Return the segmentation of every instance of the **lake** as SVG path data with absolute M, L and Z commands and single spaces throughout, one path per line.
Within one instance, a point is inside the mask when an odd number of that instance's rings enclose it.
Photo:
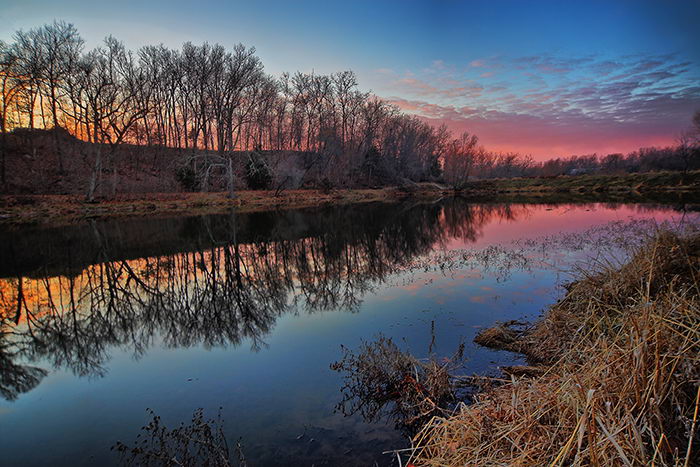
M 87 221 L 76 226 L 0 228 L 0 441 L 4 465 L 114 465 L 120 456 L 109 449 L 118 441 L 132 443 L 154 411 L 168 427 L 188 422 L 199 407 L 209 419 L 220 413 L 230 447 L 239 440 L 249 465 L 392 465 L 396 457 L 382 452 L 409 446 L 408 436 L 388 415 L 369 420 L 358 413 L 347 415 L 338 410 L 344 377 L 329 367 L 342 356 L 341 345 L 351 349 L 382 334 L 419 357 L 450 355 L 464 342 L 467 374 L 498 375 L 498 366 L 523 362 L 520 356 L 473 345 L 474 334 L 498 321 L 535 319 L 562 294 L 561 284 L 571 278 L 566 269 L 591 253 L 590 244 L 571 248 L 545 241 L 515 257 L 504 253 L 514 242 L 587 231 L 614 222 L 647 219 L 676 221 L 691 215 L 683 206 L 604 204 L 472 204 L 454 199 L 431 203 L 372 204 L 245 214 Z M 465 251 L 490 252 L 471 257 Z

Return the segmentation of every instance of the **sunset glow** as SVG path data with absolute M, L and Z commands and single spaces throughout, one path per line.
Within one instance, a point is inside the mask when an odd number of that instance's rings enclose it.
M 696 430 L 700 395 L 700 0 L 367 0 L 167 1 L 2 0 L 0 7 L 0 423 L 4 465 L 78 467 L 133 465 L 233 466 L 690 465 L 700 452 L 700 430 Z
M 655 57 L 643 56 L 607 59 L 594 55 L 571 58 L 544 55 L 515 58 L 498 57 L 490 60 L 475 60 L 462 70 L 438 61 L 422 72 L 426 81 L 416 78 L 399 78 L 386 71 L 381 74 L 394 76 L 397 95 L 388 99 L 404 110 L 416 114 L 435 124 L 445 124 L 456 133 L 468 130 L 478 135 L 491 150 L 532 154 L 538 160 L 569 154 L 629 152 L 641 147 L 672 145 L 680 132 L 687 126 L 691 114 L 700 104 L 700 88 L 695 77 L 696 64 L 676 54 Z
M 195 8 L 151 2 L 124 8 L 120 4 L 95 2 L 87 6 L 79 2 L 9 1 L 2 5 L 0 39 L 10 40 L 14 31 L 58 18 L 74 23 L 85 36 L 87 46 L 96 46 L 108 32 L 132 48 L 163 42 L 167 47 L 180 47 L 184 41 L 220 43 L 227 47 L 239 42 L 255 47 L 270 74 L 297 71 L 327 73 L 350 68 L 356 72 L 362 88 L 431 123 L 444 124 L 456 132 L 467 131 L 478 135 L 482 143 L 491 150 L 529 153 L 537 160 L 576 154 L 628 152 L 643 147 L 672 145 L 700 105 L 700 48 L 696 30 L 700 9 L 698 2 L 673 2 L 672 7 L 661 2 L 504 2 L 497 8 L 489 8 L 490 2 L 353 2 L 349 4 L 266 2 L 264 6 L 247 2 L 203 2 Z

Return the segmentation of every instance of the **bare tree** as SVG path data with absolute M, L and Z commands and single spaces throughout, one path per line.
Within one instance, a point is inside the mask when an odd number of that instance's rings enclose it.
M 187 167 L 188 173 L 200 181 L 202 190 L 214 186 L 233 194 L 237 178 L 252 159 L 261 162 L 277 187 L 311 185 L 328 187 L 341 186 L 404 184 L 443 180 L 455 187 L 463 187 L 469 179 L 618 171 L 691 170 L 698 168 L 700 112 L 694 116 L 694 130 L 686 133 L 673 148 L 644 148 L 625 155 L 580 155 L 535 163 L 529 155 L 490 153 L 480 148 L 474 135 L 465 134 L 455 140 L 446 127 L 435 127 L 358 88 L 357 76 L 350 70 L 328 75 L 298 72 L 274 77 L 266 74 L 255 49 L 239 44 L 230 49 L 218 44 L 185 44 L 177 51 L 161 45 L 141 47 L 134 56 L 114 38 L 107 38 L 105 45 L 84 54 L 83 41 L 74 26 L 58 21 L 27 31 L 17 31 L 11 44 L 0 44 L 0 130 L 3 136 L 1 180 L 6 181 L 5 134 L 18 127 L 65 129 L 77 138 L 93 144 L 83 147 L 92 154 L 87 198 L 93 200 L 102 183 L 102 173 L 112 169 L 112 194 L 116 194 L 120 169 L 127 166 L 121 146 L 130 142 L 130 160 L 146 159 L 154 167 Z M 64 156 L 58 132 L 53 133 L 60 174 L 64 171 Z M 32 132 L 26 132 L 28 144 L 33 144 Z
M 449 144 L 444 156 L 443 165 L 444 177 L 446 182 L 455 189 L 464 189 L 475 166 L 480 163 L 483 156 L 483 149 L 479 147 L 478 138 L 474 135 L 464 132 L 459 138 L 454 140 Z
M 103 168 L 103 147 L 109 143 L 113 148 L 122 142 L 130 129 L 147 109 L 139 108 L 136 104 L 139 90 L 144 80 L 142 75 L 136 72 L 131 54 L 125 50 L 123 44 L 112 37 L 107 37 L 104 45 L 88 53 L 79 64 L 81 74 L 77 86 L 71 88 L 74 93 L 73 99 L 85 102 L 85 126 L 92 129 L 92 141 L 94 145 L 94 162 L 86 197 L 88 201 L 93 201 L 101 180 Z
M 8 130 L 9 116 L 12 104 L 16 104 L 17 98 L 22 89 L 20 76 L 18 75 L 17 66 L 18 58 L 13 47 L 9 46 L 0 40 L 0 139 L 0 182 L 4 185 L 6 182 L 6 135 Z
M 53 128 L 57 129 L 62 126 L 59 122 L 61 102 L 63 98 L 64 84 L 68 76 L 72 74 L 79 59 L 83 44 L 83 40 L 79 35 L 77 29 L 71 24 L 60 21 L 55 21 L 51 24 L 45 25 L 35 30 L 30 31 L 30 35 L 34 36 L 42 61 L 39 71 L 40 89 L 48 98 Z M 58 139 L 58 132 L 54 131 L 54 149 L 58 157 L 59 169 L 60 174 L 64 172 L 63 152 Z

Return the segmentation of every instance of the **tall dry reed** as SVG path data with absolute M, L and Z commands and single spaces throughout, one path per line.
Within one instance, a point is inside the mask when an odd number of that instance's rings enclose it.
M 700 433 L 698 409 L 700 399 L 700 235 L 684 238 L 665 231 L 637 251 L 626 265 L 586 274 L 570 286 L 564 298 L 552 307 L 542 321 L 510 343 L 545 370 L 537 377 L 512 377 L 510 382 L 482 392 L 474 404 L 462 407 L 451 417 L 434 417 L 415 437 L 410 463 L 427 466 L 554 465 L 625 465 L 691 466 L 700 463 Z

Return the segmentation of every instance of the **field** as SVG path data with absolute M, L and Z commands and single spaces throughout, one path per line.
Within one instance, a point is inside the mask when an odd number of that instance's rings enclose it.
M 518 178 L 474 181 L 463 191 L 467 194 L 497 193 L 502 194 L 541 194 L 564 193 L 617 194 L 623 193 L 640 196 L 649 193 L 667 192 L 665 193 L 694 192 L 700 190 L 700 171 L 684 172 L 656 172 L 615 175 L 589 175 L 546 177 Z

